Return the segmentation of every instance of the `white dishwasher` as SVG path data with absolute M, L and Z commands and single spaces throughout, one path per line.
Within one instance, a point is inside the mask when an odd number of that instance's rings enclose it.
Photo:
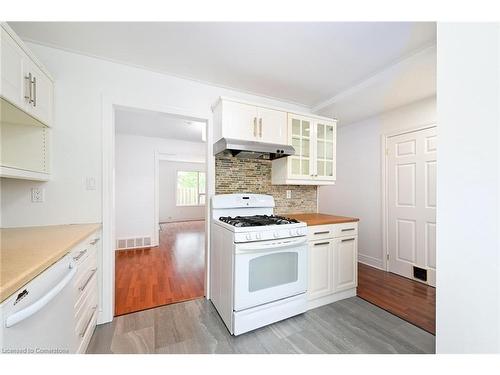
M 71 281 L 75 275 L 76 271 L 71 255 L 67 255 L 43 272 L 3 302 L 0 306 L 1 332 L 0 337 L 0 347 L 3 353 L 69 353 L 73 351 L 74 311 L 73 296 L 74 290 L 71 286 Z

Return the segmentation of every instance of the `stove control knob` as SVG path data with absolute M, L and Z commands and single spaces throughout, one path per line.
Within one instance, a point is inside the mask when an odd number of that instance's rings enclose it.
M 251 240 L 252 238 L 251 234 L 247 234 L 246 236 L 246 240 Z
M 302 235 L 302 233 L 300 229 L 297 229 L 296 232 L 297 237 L 298 236 Z
M 289 230 L 289 235 L 292 236 L 294 235 L 293 230 Z
M 279 232 L 274 232 L 273 234 L 274 238 L 279 238 Z
M 256 234 L 256 239 L 261 239 L 261 234 L 259 233 Z

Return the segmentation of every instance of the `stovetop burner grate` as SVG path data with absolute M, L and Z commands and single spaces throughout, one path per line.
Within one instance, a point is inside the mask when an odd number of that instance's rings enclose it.
M 283 225 L 287 224 L 300 223 L 297 220 L 281 216 L 271 215 L 256 215 L 252 216 L 238 216 L 234 217 L 226 216 L 220 217 L 219 220 L 226 223 L 236 227 L 264 226 L 269 225 Z

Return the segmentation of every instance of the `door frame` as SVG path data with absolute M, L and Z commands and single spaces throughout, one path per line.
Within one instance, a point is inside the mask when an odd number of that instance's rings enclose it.
M 382 229 L 383 269 L 388 272 L 390 272 L 388 258 L 389 253 L 388 244 L 388 180 L 387 182 L 388 175 L 387 171 L 388 165 L 387 143 L 389 138 L 401 135 L 420 131 L 432 128 L 437 127 L 437 123 L 431 123 L 415 127 L 396 130 L 381 134 L 381 183 L 382 205 Z
M 159 221 L 160 223 L 159 215 L 160 217 L 159 210 L 160 212 L 159 206 L 160 202 L 159 197 L 159 190 L 160 179 L 159 175 L 160 163 L 162 161 L 169 161 L 173 162 L 182 163 L 203 164 L 205 167 L 203 172 L 207 173 L 206 160 L 201 161 L 198 159 L 192 159 L 180 157 L 176 157 L 156 150 L 155 155 L 155 159 L 154 186 L 155 190 L 154 195 L 155 215 L 154 220 L 155 224 L 159 226 Z M 158 230 L 155 230 L 155 241 L 159 246 L 159 228 L 158 226 Z M 207 199 L 205 199 L 205 206 L 209 205 L 208 204 Z M 207 187 L 206 185 L 206 190 L 208 190 Z M 204 193 L 207 195 L 207 192 Z M 207 219 L 205 216 L 205 220 Z
M 199 112 L 193 109 L 174 107 L 167 105 L 153 97 L 146 95 L 126 93 L 119 95 L 102 94 L 102 116 L 101 120 L 102 126 L 102 253 L 98 260 L 99 270 L 100 290 L 98 318 L 98 324 L 110 322 L 114 319 L 115 291 L 115 246 L 116 242 L 115 231 L 115 110 L 120 107 L 125 107 L 164 113 L 191 119 L 198 122 L 204 122 L 206 126 L 206 165 L 207 203 L 205 209 L 205 298 L 209 299 L 210 235 L 210 197 L 215 193 L 215 158 L 212 154 L 210 146 L 213 142 L 213 123 L 210 108 L 205 112 Z

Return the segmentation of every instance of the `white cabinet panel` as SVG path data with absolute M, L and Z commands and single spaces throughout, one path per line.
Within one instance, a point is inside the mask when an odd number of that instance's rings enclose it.
M 257 112 L 259 131 L 259 137 L 261 141 L 269 143 L 282 144 L 287 144 L 287 113 L 285 112 L 266 108 L 258 107 Z
M 258 136 L 257 108 L 254 106 L 244 104 L 230 101 L 224 101 L 222 104 L 222 137 L 227 138 L 246 140 L 255 140 Z
M 20 108 L 24 107 L 24 90 L 23 67 L 23 63 L 26 59 L 26 55 L 13 39 L 0 27 L 1 37 L 1 86 L 0 91 L 2 96 Z
M 32 62 L 28 62 L 26 65 L 29 72 L 32 76 L 32 103 L 28 105 L 27 111 L 31 113 L 35 117 L 45 124 L 49 125 L 52 124 L 53 102 L 53 85 L 49 78 Z
M 335 240 L 335 244 L 334 251 L 335 255 L 334 264 L 335 265 L 334 272 L 334 290 L 336 292 L 357 287 L 357 236 L 352 236 L 354 237 L 340 238 Z
M 308 299 L 313 299 L 325 296 L 333 291 L 333 265 L 334 261 L 333 256 L 333 240 L 321 240 L 319 241 L 311 241 L 309 244 L 309 267 L 308 271 L 309 275 L 308 292 Z

